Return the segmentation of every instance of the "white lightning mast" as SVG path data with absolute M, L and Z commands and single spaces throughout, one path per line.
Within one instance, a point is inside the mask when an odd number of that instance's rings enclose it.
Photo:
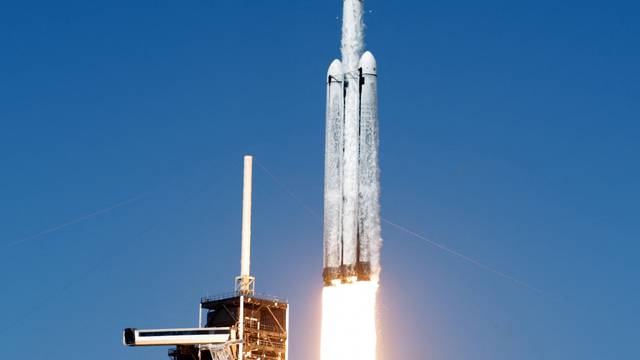
M 242 220 L 242 237 L 241 260 L 241 274 L 235 280 L 235 291 L 243 295 L 253 295 L 255 292 L 255 278 L 250 275 L 250 263 L 251 241 L 251 218 L 252 196 L 252 156 L 246 155 L 244 159 L 243 201 Z

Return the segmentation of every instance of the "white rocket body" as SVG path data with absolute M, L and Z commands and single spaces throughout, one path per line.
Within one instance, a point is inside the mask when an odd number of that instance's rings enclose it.
M 344 101 L 342 64 L 340 60 L 334 60 L 329 69 L 327 76 L 327 100 L 325 158 L 324 217 L 325 221 L 324 232 L 324 267 L 337 269 L 341 265 L 342 253 L 342 204 L 343 200 L 342 187 L 344 128 Z
M 381 243 L 380 218 L 380 183 L 379 179 L 380 175 L 378 154 L 379 140 L 377 90 L 377 67 L 376 60 L 370 52 L 365 52 L 361 58 L 359 64 L 361 76 L 360 95 L 359 161 L 358 194 L 359 192 L 358 214 L 359 256 L 360 264 L 370 263 L 370 271 L 378 272 L 379 266 L 379 251 Z M 366 268 L 359 271 L 366 271 Z
M 377 68 L 375 59 L 370 52 L 363 53 L 364 45 L 363 0 L 344 0 L 342 36 L 342 62 L 334 60 L 328 71 L 327 94 L 325 176 L 324 268 L 323 277 L 326 285 L 338 281 L 367 280 L 379 272 L 380 221 L 379 194 L 377 84 Z

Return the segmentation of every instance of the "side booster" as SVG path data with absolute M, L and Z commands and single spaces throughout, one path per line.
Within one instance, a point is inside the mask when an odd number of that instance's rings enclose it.
M 377 274 L 379 266 L 380 224 L 378 148 L 377 67 L 375 57 L 369 52 L 365 52 L 360 58 L 356 69 L 348 71 L 340 60 L 334 60 L 330 66 L 327 77 L 327 100 L 326 123 L 324 223 L 324 263 L 323 278 L 325 285 L 357 281 L 366 281 Z

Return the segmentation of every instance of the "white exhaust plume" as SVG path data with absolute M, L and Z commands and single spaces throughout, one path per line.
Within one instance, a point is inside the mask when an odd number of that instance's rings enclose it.
M 364 281 L 350 284 L 341 284 L 324 288 L 323 293 L 321 347 L 321 360 L 376 360 L 376 353 L 377 341 L 375 312 L 376 302 L 377 283 L 372 281 Z

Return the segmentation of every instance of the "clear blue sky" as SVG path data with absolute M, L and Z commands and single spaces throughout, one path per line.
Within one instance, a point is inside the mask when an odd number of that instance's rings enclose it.
M 98 359 L 166 359 L 166 349 L 130 349 L 120 345 L 123 327 L 194 326 L 199 297 L 231 290 L 239 268 L 242 154 L 250 153 L 299 196 L 299 200 L 321 213 L 326 67 L 339 53 L 340 1 L 27 1 L 0 4 L 0 284 L 0 317 L 3 358 Z M 384 359 L 460 360 L 637 359 L 640 297 L 639 228 L 640 5 L 635 1 L 372 1 L 367 1 L 367 46 L 379 59 L 383 216 L 551 294 L 544 296 L 495 275 L 388 226 L 384 225 L 383 272 L 380 313 Z M 257 167 L 255 180 L 253 269 L 259 290 L 289 298 L 292 309 L 291 357 L 295 360 L 318 359 L 322 224 Z M 32 235 L 143 193 L 138 201 L 39 237 Z

